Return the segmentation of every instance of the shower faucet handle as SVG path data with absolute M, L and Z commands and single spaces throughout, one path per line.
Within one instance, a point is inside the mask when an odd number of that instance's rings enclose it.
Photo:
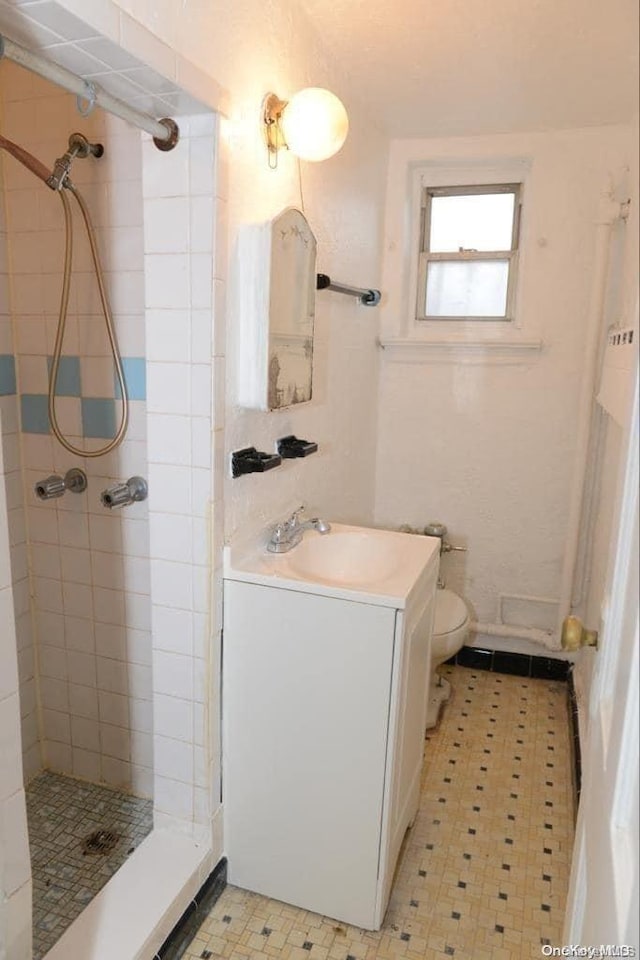
M 101 501 L 102 505 L 110 509 L 119 508 L 138 502 L 145 500 L 148 495 L 148 489 L 146 481 L 141 477 L 135 476 L 130 478 L 125 482 L 115 484 L 101 492 Z
M 85 473 L 79 468 L 71 468 L 64 476 L 53 474 L 35 483 L 34 490 L 37 497 L 42 500 L 56 499 L 63 496 L 65 492 L 82 493 L 87 487 L 87 478 Z

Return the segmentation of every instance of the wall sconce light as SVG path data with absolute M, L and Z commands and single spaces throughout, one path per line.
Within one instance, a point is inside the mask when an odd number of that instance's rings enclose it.
M 348 115 L 342 102 L 331 92 L 322 88 L 306 88 L 297 93 L 288 101 L 281 100 L 273 93 L 267 94 L 263 102 L 263 121 L 265 138 L 269 154 L 269 165 L 273 168 L 277 167 L 278 150 L 284 147 L 300 158 L 309 161 L 322 161 L 336 154 L 345 142 L 348 131 Z

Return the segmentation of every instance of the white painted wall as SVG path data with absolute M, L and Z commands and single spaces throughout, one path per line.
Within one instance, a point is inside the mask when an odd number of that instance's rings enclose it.
M 396 141 L 392 142 L 387 191 L 383 285 L 388 294 L 382 320 L 383 336 L 450 337 L 460 332 L 453 324 L 427 331 L 408 321 L 408 265 L 411 259 L 409 185 L 412 166 L 426 161 L 438 165 L 496 164 L 518 158 L 531 164 L 525 191 L 517 318 L 518 329 L 506 331 L 509 341 L 542 339 L 541 353 L 522 356 L 508 350 L 490 351 L 470 362 L 469 352 L 455 345 L 446 356 L 435 348 L 408 356 L 384 350 L 381 374 L 376 506 L 376 522 L 389 526 L 407 523 L 417 526 L 436 518 L 449 525 L 451 541 L 467 545 L 468 554 L 451 554 L 442 565 L 450 586 L 464 593 L 477 620 L 496 622 L 500 596 L 517 594 L 557 599 L 565 534 L 582 356 L 582 329 L 588 306 L 597 203 L 610 178 L 617 183 L 629 162 L 630 130 L 624 126 L 550 133 L 441 140 Z M 520 612 L 518 625 L 541 627 L 554 623 L 554 606 L 535 603 Z M 477 335 L 487 336 L 487 324 Z M 488 334 L 501 336 L 495 326 Z

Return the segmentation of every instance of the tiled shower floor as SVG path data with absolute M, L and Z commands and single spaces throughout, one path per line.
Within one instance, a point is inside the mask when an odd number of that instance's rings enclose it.
M 573 805 L 566 683 L 516 677 L 458 667 L 444 667 L 454 690 L 439 727 L 427 738 L 419 815 L 407 838 L 382 931 L 373 934 L 233 887 L 227 887 L 185 953 L 188 960 L 203 958 L 315 960 L 427 960 L 450 956 L 461 960 L 539 960 L 544 942 L 560 946 L 573 836 Z
M 78 781 L 66 776 L 45 772 L 34 779 L 27 787 L 27 809 L 33 882 L 33 958 L 39 960 L 43 956 L 152 829 L 152 803 L 105 787 Z M 120 838 L 110 854 L 83 854 L 82 842 L 96 830 L 110 830 Z

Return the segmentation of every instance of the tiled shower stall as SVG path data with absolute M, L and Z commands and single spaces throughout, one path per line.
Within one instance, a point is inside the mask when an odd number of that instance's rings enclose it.
M 46 769 L 154 801 L 154 824 L 209 838 L 219 799 L 218 711 L 216 704 L 220 622 L 213 573 L 221 548 L 222 409 L 213 404 L 214 383 L 224 383 L 222 320 L 213 310 L 222 300 L 222 280 L 215 275 L 214 245 L 225 202 L 217 193 L 218 116 L 209 109 L 178 117 L 181 139 L 174 151 L 161 153 L 146 134 L 97 109 L 84 119 L 76 109 L 76 98 L 19 67 L 3 62 L 0 67 L 2 133 L 51 167 L 74 130 L 104 145 L 104 157 L 75 160 L 71 175 L 91 211 L 119 342 L 130 405 L 130 422 L 124 443 L 106 457 L 80 458 L 68 453 L 52 435 L 47 414 L 47 385 L 57 322 L 64 257 L 63 217 L 59 198 L 11 157 L 0 156 L 0 406 L 17 646 L 24 778 L 26 785 Z M 75 210 L 73 276 L 56 405 L 60 428 L 76 447 L 91 450 L 104 445 L 117 429 L 122 407 L 84 230 Z M 89 478 L 86 492 L 44 502 L 34 495 L 35 481 L 80 466 Z M 99 500 L 102 489 L 136 474 L 149 481 L 149 499 L 112 512 Z M 175 87 L 149 69 L 144 78 L 167 96 L 165 116 L 180 99 Z

